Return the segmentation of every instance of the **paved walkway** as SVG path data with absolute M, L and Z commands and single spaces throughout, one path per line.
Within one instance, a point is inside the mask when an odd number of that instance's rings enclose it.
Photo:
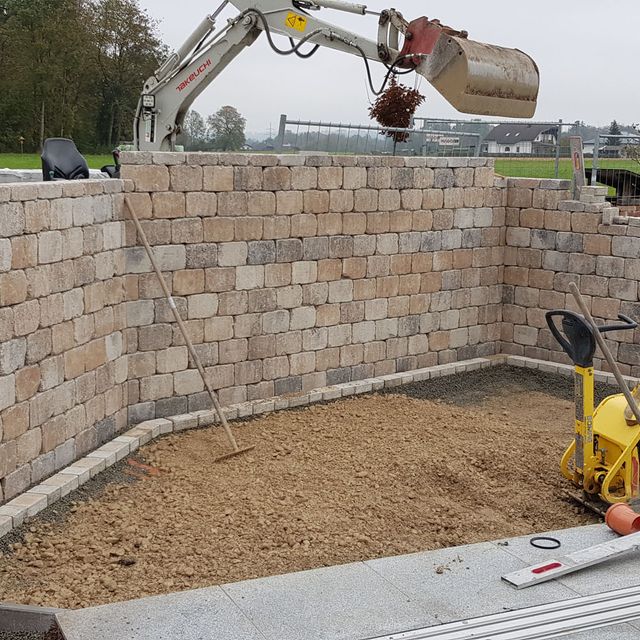
M 617 537 L 604 526 L 597 525 L 552 533 L 564 543 L 560 552 L 541 551 L 530 546 L 528 537 L 510 540 L 507 547 L 493 542 L 334 567 L 104 606 L 59 614 L 59 623 L 67 640 L 322 640 L 359 640 L 464 619 L 640 585 L 640 557 L 622 558 L 549 583 L 518 591 L 500 580 L 503 574 Z M 573 636 L 580 640 L 637 640 L 640 626 L 638 622 Z

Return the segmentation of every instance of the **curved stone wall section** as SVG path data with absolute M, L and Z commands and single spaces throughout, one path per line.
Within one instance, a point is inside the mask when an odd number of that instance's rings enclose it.
M 126 325 L 124 227 L 116 212 L 121 212 L 123 181 L 98 181 L 0 185 L 0 502 L 7 500 L 105 442 L 126 425 L 126 390 L 127 366 L 122 335 Z

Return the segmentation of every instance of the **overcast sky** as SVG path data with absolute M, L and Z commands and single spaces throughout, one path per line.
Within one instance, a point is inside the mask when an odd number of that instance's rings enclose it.
M 472 39 L 522 49 L 535 59 L 541 71 L 541 91 L 536 119 L 575 121 L 604 125 L 615 119 L 624 124 L 640 121 L 640 89 L 635 64 L 640 53 L 640 45 L 634 33 L 640 23 L 640 2 L 636 0 L 617 0 L 607 3 L 597 0 L 538 0 L 532 3 L 513 0 L 457 0 L 425 2 L 421 0 L 370 0 L 368 8 L 379 11 L 394 5 L 411 21 L 423 12 L 455 28 L 467 30 Z M 334 121 L 361 123 L 368 121 L 368 100 L 363 62 L 360 58 L 322 49 L 310 60 L 275 55 L 262 36 L 253 46 L 244 51 L 200 97 L 193 107 L 206 116 L 226 104 L 235 106 L 247 119 L 249 132 L 268 132 L 270 124 L 277 132 L 279 114 L 286 113 L 291 119 Z M 160 23 L 160 30 L 166 43 L 173 48 L 180 45 L 204 16 L 219 6 L 217 0 L 140 0 L 141 5 Z M 323 9 L 319 17 L 375 40 L 377 36 L 377 19 Z M 417 115 L 437 117 L 456 117 L 456 113 L 424 79 L 420 89 L 428 98 Z M 384 68 L 375 64 L 377 84 L 382 80 Z M 227 10 L 223 16 L 238 14 Z

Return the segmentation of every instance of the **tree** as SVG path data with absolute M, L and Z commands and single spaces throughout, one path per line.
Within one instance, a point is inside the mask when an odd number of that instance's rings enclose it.
M 207 127 L 204 119 L 196 110 L 190 110 L 187 114 L 184 121 L 182 132 L 179 137 L 179 143 L 183 145 L 187 150 L 200 151 L 207 148 Z
M 95 60 L 98 71 L 98 88 L 101 98 L 98 116 L 98 132 L 100 143 L 110 147 L 121 141 L 125 130 L 129 138 L 138 98 L 144 82 L 159 65 L 161 59 L 166 56 L 166 51 L 157 34 L 157 24 L 149 16 L 147 12 L 139 7 L 137 0 L 93 0 L 92 5 L 92 33 L 95 43 Z
M 629 144 L 625 149 L 625 153 L 627 157 L 634 160 L 640 165 L 640 141 L 636 140 L 635 144 Z M 636 124 L 631 124 L 632 127 L 636 135 L 640 134 L 640 125 Z
M 238 110 L 231 106 L 224 106 L 214 114 L 208 117 L 207 122 L 209 138 L 212 140 L 213 146 L 216 150 L 227 151 L 240 150 L 245 143 L 246 139 L 245 135 L 246 119 L 242 117 Z
M 615 119 L 611 124 L 608 131 L 609 135 L 614 136 L 618 136 L 622 135 L 622 131 L 619 125 Z M 621 143 L 621 139 L 613 137 L 609 138 L 607 144 L 610 146 L 619 146 Z
M 25 150 L 34 151 L 39 147 L 42 133 L 44 137 L 61 136 L 74 138 L 83 152 L 110 148 L 123 137 L 130 138 L 134 111 L 144 80 L 150 76 L 164 55 L 164 49 L 157 35 L 155 24 L 138 5 L 136 0 L 0 0 L 0 147 L 0 151 L 15 151 L 19 137 L 25 137 Z

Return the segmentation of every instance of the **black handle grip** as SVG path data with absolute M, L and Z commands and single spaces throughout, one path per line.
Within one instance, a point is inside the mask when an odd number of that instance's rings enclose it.
M 558 342 L 570 358 L 575 361 L 575 350 L 571 344 L 562 333 L 555 322 L 555 318 L 559 317 L 563 319 L 569 318 L 572 319 L 581 319 L 583 318 L 574 312 L 563 310 L 556 310 L 547 312 L 546 317 L 547 323 L 554 337 Z

